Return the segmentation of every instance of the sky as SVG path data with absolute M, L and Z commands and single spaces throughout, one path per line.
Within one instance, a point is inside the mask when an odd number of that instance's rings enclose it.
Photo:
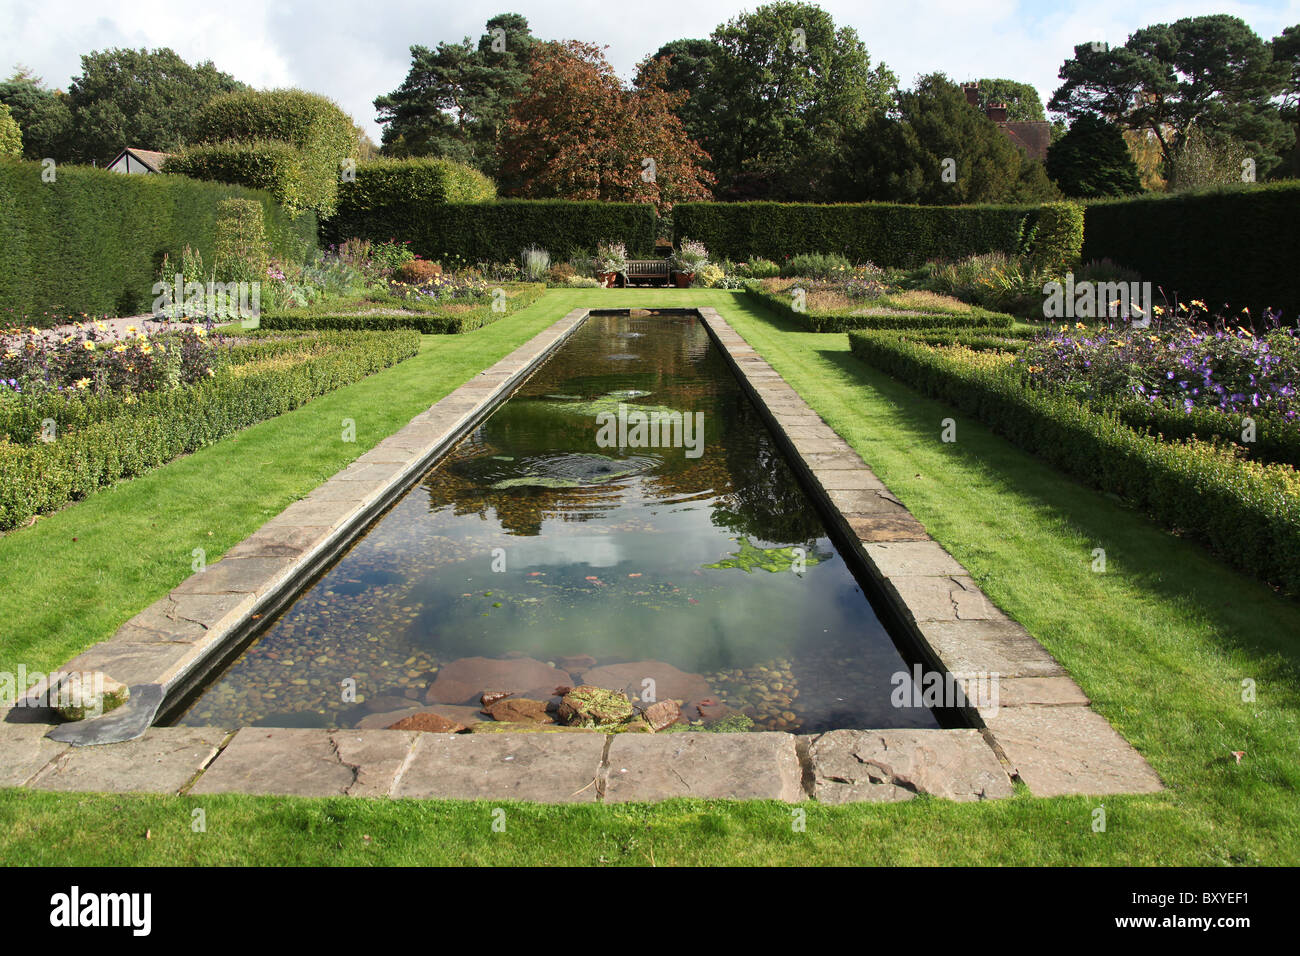
M 488 3 L 435 0 L 269 0 L 133 0 L 115 5 L 83 0 L 0 0 L 0 78 L 21 62 L 54 87 L 64 88 L 79 71 L 81 54 L 116 47 L 170 47 L 192 64 L 210 59 L 220 69 L 255 87 L 297 87 L 327 95 L 340 104 L 378 143 L 381 129 L 374 121 L 373 99 L 400 86 L 410 64 L 409 47 L 481 36 L 486 20 L 500 11 L 524 14 L 536 36 L 548 39 L 577 39 L 607 46 L 607 56 L 621 76 L 629 79 L 637 62 L 672 39 L 707 36 L 717 25 L 761 4 L 755 0 L 498 0 Z M 1225 12 L 1241 17 L 1266 41 L 1300 20 L 1300 0 L 1272 0 L 1268 2 L 1088 0 L 1055 3 L 1030 0 L 896 0 L 857 2 L 821 1 L 838 25 L 855 27 L 875 62 L 885 61 L 905 87 L 918 75 L 940 70 L 959 82 L 998 76 L 1032 84 L 1046 103 L 1058 84 L 1057 70 L 1076 44 L 1096 41 L 1120 44 L 1137 28 L 1190 16 Z

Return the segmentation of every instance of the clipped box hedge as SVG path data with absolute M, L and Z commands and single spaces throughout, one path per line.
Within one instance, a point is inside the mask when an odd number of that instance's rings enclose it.
M 673 229 L 678 242 L 684 237 L 703 242 L 713 257 L 744 261 L 757 256 L 778 261 L 802 253 L 839 253 L 856 262 L 869 261 L 881 266 L 912 268 L 932 259 L 958 259 L 971 254 L 998 251 L 1014 254 L 1038 215 L 1038 206 L 916 206 L 880 203 L 818 205 L 763 202 L 711 203 L 678 203 L 673 210 Z
M 424 258 L 446 262 L 458 257 L 471 262 L 518 260 L 523 249 L 534 244 L 549 251 L 554 262 L 581 252 L 591 253 L 599 241 L 610 239 L 624 241 L 631 255 L 647 254 L 653 249 L 657 220 L 654 205 L 632 203 L 572 202 L 560 200 L 506 200 L 478 203 L 412 203 L 399 197 L 363 208 L 349 200 L 350 188 L 342 191 L 339 213 L 322 225 L 322 238 L 329 244 L 355 237 L 375 241 L 410 240 L 412 251 Z
M 1117 415 L 1099 413 L 1066 396 L 1029 388 L 1007 370 L 982 368 L 959 362 L 895 332 L 852 332 L 849 336 L 852 353 L 866 363 L 920 391 L 982 421 L 992 430 L 1064 472 L 1102 490 L 1122 496 L 1168 528 L 1200 540 L 1228 563 L 1293 594 L 1300 594 L 1300 478 L 1293 469 L 1239 460 L 1228 450 L 1205 443 L 1172 442 L 1134 430 Z
M 1183 302 L 1199 297 L 1214 311 L 1229 303 L 1229 315 L 1248 307 L 1257 318 L 1266 307 L 1283 308 L 1287 321 L 1293 324 L 1300 311 L 1300 184 L 1295 181 L 1268 185 L 1254 184 L 1212 191 L 1095 202 L 1086 207 L 1083 253 L 1084 261 L 1106 257 L 1137 271 L 1171 297 L 1176 293 Z
M 67 314 L 128 315 L 150 312 L 164 252 L 179 272 L 181 251 L 187 244 L 198 249 L 207 263 L 213 261 L 218 202 L 231 198 L 257 199 L 264 206 L 266 235 L 272 256 L 287 261 L 300 261 L 315 247 L 316 219 L 310 214 L 292 217 L 266 194 L 242 188 L 169 175 L 126 175 L 101 169 L 60 165 L 54 182 L 42 182 L 40 163 L 0 160 L 0 323 L 47 326 Z
M 131 396 L 117 395 L 45 399 L 38 408 L 6 407 L 0 415 L 0 530 L 7 530 L 128 477 L 137 475 L 257 423 L 292 410 L 313 399 L 409 358 L 419 351 L 419 336 L 412 331 L 327 333 L 309 341 L 270 343 L 251 358 L 304 351 L 309 353 L 303 361 L 247 371 L 239 375 L 222 375 L 195 385 Z M 40 417 L 56 418 L 58 439 L 48 444 L 38 440 Z
M 546 287 L 539 283 L 529 283 L 506 288 L 505 311 L 493 311 L 490 303 L 475 303 L 472 308 L 453 311 L 445 308 L 441 311 L 423 310 L 399 314 L 370 314 L 311 308 L 262 313 L 260 327 L 266 330 L 342 330 L 363 331 L 409 329 L 425 334 L 457 334 L 483 327 L 533 304 L 545 293 Z
M 791 297 L 773 292 L 762 287 L 760 281 L 750 280 L 745 283 L 745 292 L 778 313 L 795 321 L 811 332 L 837 333 L 860 329 L 954 330 L 959 329 L 1010 329 L 1013 323 L 1013 316 L 972 307 L 968 312 L 907 311 L 900 309 L 894 312 L 883 314 L 855 315 L 848 312 L 813 312 L 796 310 Z

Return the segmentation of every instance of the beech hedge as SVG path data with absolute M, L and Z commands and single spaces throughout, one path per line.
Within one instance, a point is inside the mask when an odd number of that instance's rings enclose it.
M 1300 478 L 1292 468 L 1240 460 L 1228 449 L 1204 442 L 1176 442 L 1135 430 L 1118 415 L 1088 408 L 1070 397 L 1029 388 L 1008 370 L 977 367 L 951 359 L 939 351 L 892 332 L 852 332 L 849 336 L 852 353 L 863 361 L 925 394 L 973 416 L 1000 435 L 1066 473 L 1104 491 L 1121 496 L 1165 526 L 1202 542 L 1227 562 L 1290 593 L 1300 595 Z

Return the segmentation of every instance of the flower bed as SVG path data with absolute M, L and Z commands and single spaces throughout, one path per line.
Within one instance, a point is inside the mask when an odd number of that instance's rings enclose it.
M 1120 495 L 1169 528 L 1201 540 L 1227 562 L 1292 593 L 1300 594 L 1300 476 L 1293 467 L 1244 460 L 1236 449 L 1202 441 L 1172 441 L 1133 428 L 1116 413 L 1094 408 L 1064 392 L 1032 387 L 1015 361 L 971 362 L 960 349 L 937 348 L 913 341 L 900 332 L 862 331 L 849 333 L 853 355 L 924 393 L 977 418 L 994 431 L 1057 468 L 1103 490 Z
M 744 286 L 748 293 L 814 332 L 843 332 L 855 329 L 1009 329 L 1014 321 L 1010 315 L 992 312 L 931 293 L 892 289 L 873 271 L 861 269 L 834 280 L 813 280 L 790 278 L 771 278 L 747 281 Z M 795 289 L 803 290 L 802 299 L 797 298 Z
M 225 361 L 191 384 L 179 383 L 143 392 L 92 388 L 14 390 L 0 406 L 0 531 L 9 529 L 120 480 L 141 473 L 258 422 L 285 413 L 313 399 L 417 354 L 420 338 L 412 331 L 392 332 L 330 332 L 304 336 L 251 332 L 246 343 L 231 346 Z
M 545 293 L 545 285 L 524 283 L 503 286 L 504 298 L 498 300 L 493 289 L 483 294 L 441 300 L 435 295 L 415 295 L 405 298 L 356 300 L 313 307 L 264 313 L 260 320 L 261 328 L 271 330 L 386 330 L 409 329 L 425 334 L 457 334 L 482 327 L 532 304 Z M 502 307 L 493 308 L 499 300 Z

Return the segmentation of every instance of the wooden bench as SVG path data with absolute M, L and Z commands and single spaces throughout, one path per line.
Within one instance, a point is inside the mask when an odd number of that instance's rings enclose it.
M 670 264 L 668 259 L 653 259 L 649 260 L 627 260 L 624 274 L 627 285 L 648 284 L 660 284 L 667 285 L 670 280 Z

